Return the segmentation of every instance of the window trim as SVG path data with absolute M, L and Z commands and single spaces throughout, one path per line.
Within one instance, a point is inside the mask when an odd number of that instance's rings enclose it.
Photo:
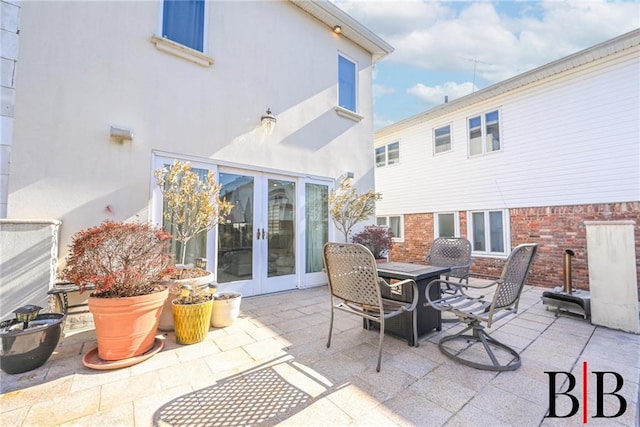
M 442 237 L 439 233 L 439 215 L 452 214 L 454 215 L 454 237 L 460 237 L 460 216 L 458 211 L 443 211 L 441 212 L 434 212 L 434 216 L 433 220 L 434 226 L 434 238 Z
M 386 222 L 383 226 L 390 228 L 389 223 L 389 218 L 395 217 L 399 218 L 399 226 L 400 236 L 391 238 L 393 242 L 401 243 L 405 241 L 404 215 L 397 214 L 399 215 L 376 215 L 376 225 L 381 225 L 377 223 L 379 218 L 384 218 Z
M 472 256 L 498 258 L 507 258 L 511 250 L 510 222 L 509 209 L 499 209 L 491 209 L 467 211 L 467 237 L 472 245 Z M 486 224 L 490 225 L 489 218 L 489 212 L 501 212 L 503 220 L 502 226 L 503 228 L 503 252 L 479 251 L 475 249 L 473 234 L 473 213 L 484 213 L 485 223 Z M 491 231 L 488 225 L 485 229 L 485 239 L 489 249 L 491 242 L 490 237 Z
M 150 41 L 155 44 L 156 48 L 159 50 L 194 63 L 201 66 L 208 67 L 214 64 L 215 60 L 211 57 L 203 53 L 163 37 L 153 34 Z
M 484 111 L 466 117 L 466 133 L 468 156 L 470 158 L 484 156 L 503 151 L 502 130 L 501 121 L 502 123 L 502 114 L 501 107 L 497 107 L 484 110 Z M 498 117 L 497 123 L 498 125 L 498 139 L 500 146 L 499 150 L 486 151 L 487 134 L 487 127 L 486 118 L 487 114 L 493 113 L 497 111 Z M 471 129 L 470 124 L 470 120 L 478 117 L 480 118 L 480 135 L 482 152 L 477 154 L 471 154 L 471 140 L 470 135 Z M 435 148 L 435 141 L 434 143 L 434 150 Z
M 365 118 L 358 113 L 359 109 L 359 105 L 358 101 L 359 91 L 358 68 L 358 63 L 350 57 L 342 52 L 338 52 L 337 70 L 337 87 L 336 112 L 340 115 L 345 116 L 352 119 L 360 117 Z M 340 105 L 340 57 L 353 64 L 354 69 L 353 74 L 353 100 L 354 106 L 353 110 Z
M 374 147 L 374 164 L 376 168 L 386 167 L 400 164 L 402 159 L 401 154 L 401 140 L 396 140 L 392 142 Z M 397 162 L 389 164 L 389 158 L 388 154 L 389 150 L 389 146 L 394 144 L 398 144 L 398 158 Z M 384 164 L 378 165 L 377 159 L 377 155 L 376 150 L 381 149 L 379 148 L 384 148 Z
M 454 147 L 453 146 L 453 125 L 450 121 L 449 123 L 438 126 L 432 128 L 432 135 L 433 141 L 432 148 L 432 152 L 434 156 L 444 155 L 445 153 L 449 153 L 453 151 Z M 436 131 L 445 127 L 449 127 L 449 149 L 441 152 L 436 152 Z
M 172 40 L 163 36 L 163 24 L 164 0 L 160 0 L 160 4 L 157 27 L 157 33 L 152 35 L 151 41 L 156 47 L 159 50 L 202 66 L 208 67 L 214 64 L 214 59 L 205 53 L 208 51 L 208 40 L 207 36 L 208 32 L 208 15 L 209 5 L 207 1 L 204 1 L 203 35 L 202 46 L 202 52 Z

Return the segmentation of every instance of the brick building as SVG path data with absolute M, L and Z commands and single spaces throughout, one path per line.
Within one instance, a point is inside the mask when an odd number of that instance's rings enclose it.
M 588 255 L 585 221 L 634 220 L 636 272 L 640 272 L 640 83 L 640 29 L 621 36 L 406 119 L 376 132 L 374 140 L 376 160 L 376 188 L 384 197 L 377 205 L 377 223 L 391 226 L 396 236 L 390 259 L 396 261 L 413 261 L 422 259 L 434 237 L 451 235 L 467 237 L 473 244 L 473 273 L 499 274 L 510 249 L 524 242 L 536 242 L 541 245 L 528 282 L 535 286 L 562 286 L 565 249 L 570 249 L 576 254 L 572 258 L 573 286 L 585 289 L 589 288 Z

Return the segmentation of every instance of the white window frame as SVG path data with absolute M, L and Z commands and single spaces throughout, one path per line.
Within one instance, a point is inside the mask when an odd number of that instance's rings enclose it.
M 404 237 L 405 233 L 404 228 L 404 215 L 381 215 L 376 217 L 376 225 L 385 226 L 390 228 L 389 223 L 390 225 L 390 218 L 399 218 L 399 226 L 400 236 L 395 236 L 391 239 L 395 242 L 404 242 Z M 383 220 L 381 224 L 378 220 Z
M 364 116 L 358 113 L 359 109 L 359 102 L 358 102 L 360 90 L 359 89 L 359 79 L 358 62 L 351 57 L 342 52 L 338 52 L 336 76 L 336 105 L 335 110 L 338 115 L 358 122 L 364 119 Z M 354 68 L 353 85 L 354 83 L 354 104 L 353 109 L 341 106 L 340 103 L 340 58 L 343 58 L 347 61 L 353 64 Z
M 442 237 L 439 233 L 439 227 L 440 215 L 454 215 L 454 237 L 460 237 L 460 229 L 459 212 L 448 211 L 450 212 L 434 212 L 434 238 Z
M 380 146 L 374 148 L 374 160 L 376 167 L 383 167 L 400 164 L 401 162 L 401 146 L 400 141 L 394 141 L 394 142 Z M 389 147 L 397 143 L 398 149 L 398 156 L 397 160 L 393 163 L 389 163 Z M 381 148 L 385 149 L 384 150 L 384 161 L 382 164 L 378 164 L 377 155 L 377 150 Z
M 476 210 L 467 212 L 467 238 L 472 244 L 472 253 L 474 256 L 485 257 L 495 257 L 506 258 L 510 251 L 511 245 L 509 209 L 488 209 L 486 210 Z M 491 246 L 491 234 L 489 216 L 491 212 L 502 212 L 503 242 L 503 252 L 493 252 L 489 250 Z M 485 241 L 487 250 L 482 251 L 476 250 L 474 239 L 474 225 L 473 214 L 476 213 L 484 213 L 485 231 Z
M 503 150 L 502 135 L 502 128 L 501 124 L 502 120 L 502 115 L 501 108 L 492 108 L 477 114 L 466 117 L 467 141 L 468 153 L 469 157 L 474 157 L 481 156 L 502 151 Z M 497 111 L 498 117 L 498 139 L 500 148 L 496 150 L 487 151 L 488 138 L 486 116 Z M 472 154 L 470 133 L 471 133 L 470 121 L 479 117 L 480 119 L 480 130 L 481 134 L 480 136 L 482 151 L 479 153 Z
M 207 37 L 209 26 L 208 14 L 209 10 L 209 2 L 205 0 L 204 5 L 203 40 L 203 48 L 202 52 L 174 41 L 163 36 L 163 22 L 164 0 L 159 0 L 159 12 L 157 24 L 157 33 L 152 36 L 151 40 L 155 45 L 157 49 L 164 52 L 186 60 L 201 66 L 206 67 L 213 65 L 215 61 L 211 56 L 207 54 L 208 50 L 208 37 Z
M 432 144 L 433 150 L 433 156 L 440 155 L 453 151 L 453 127 L 452 123 L 448 123 L 440 126 L 434 127 L 432 130 L 433 146 Z M 436 150 L 436 131 L 444 128 L 449 126 L 449 148 L 446 150 L 438 152 Z

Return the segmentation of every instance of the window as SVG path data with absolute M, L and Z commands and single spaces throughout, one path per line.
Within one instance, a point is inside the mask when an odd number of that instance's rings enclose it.
M 469 129 L 469 150 L 470 156 L 479 155 L 500 150 L 499 119 L 499 112 L 496 110 L 483 114 L 468 119 Z
M 439 213 L 435 214 L 435 237 L 455 237 L 459 236 L 459 217 L 457 213 L 450 212 L 448 213 Z
M 356 113 L 356 64 L 343 56 L 339 54 L 338 59 L 338 106 Z
M 399 142 L 395 142 L 385 146 L 377 147 L 375 150 L 375 155 L 376 167 L 380 167 L 399 163 L 400 159 L 399 148 Z
M 505 224 L 508 224 L 507 215 L 507 211 L 498 210 L 494 211 L 480 211 L 472 212 L 470 218 L 471 222 L 470 227 L 470 239 L 472 243 L 474 252 L 480 253 L 506 255 L 505 247 L 508 247 L 508 235 Z
M 377 216 L 376 219 L 376 224 L 379 226 L 386 226 L 390 228 L 393 235 L 393 241 L 402 241 L 404 240 L 402 216 Z
M 447 125 L 436 129 L 434 129 L 434 153 L 437 154 L 442 152 L 451 151 L 451 126 Z
M 162 27 L 162 33 L 163 37 L 203 53 L 204 33 L 205 0 L 163 0 Z

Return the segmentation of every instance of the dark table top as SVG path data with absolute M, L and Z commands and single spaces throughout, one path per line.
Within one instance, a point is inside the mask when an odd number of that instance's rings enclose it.
M 390 278 L 403 280 L 406 279 L 411 279 L 418 281 L 428 278 L 435 278 L 442 274 L 449 272 L 451 268 L 445 267 L 439 267 L 427 265 L 408 263 L 394 262 L 378 263 L 377 266 L 378 275 L 385 278 Z

